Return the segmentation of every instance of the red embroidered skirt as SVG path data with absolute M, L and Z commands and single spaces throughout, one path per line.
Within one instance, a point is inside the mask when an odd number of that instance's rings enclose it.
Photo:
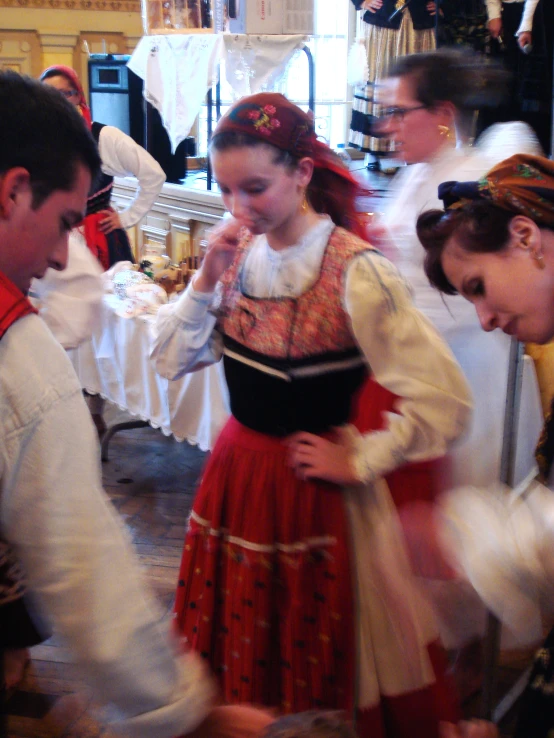
M 322 707 L 352 711 L 354 690 L 354 631 L 347 521 L 340 490 L 333 485 L 300 481 L 287 464 L 287 449 L 282 440 L 247 429 L 232 417 L 224 428 L 211 454 L 195 501 L 186 538 L 176 598 L 175 617 L 180 634 L 209 661 L 220 680 L 224 700 L 229 703 L 242 702 L 276 706 L 286 713 Z
M 192 511 L 184 548 L 175 605 L 175 622 L 180 635 L 207 659 L 220 681 L 223 700 L 228 703 L 246 702 L 277 707 L 282 713 L 321 708 L 339 709 L 356 718 L 360 738 L 438 738 L 438 720 L 454 720 L 459 716 L 449 686 L 444 682 L 439 650 L 432 644 L 428 650 L 440 679 L 430 686 L 393 697 L 385 697 L 367 709 L 354 713 L 358 659 L 373 659 L 373 653 L 361 653 L 355 646 L 357 617 L 349 552 L 351 543 L 347 515 L 341 490 L 333 485 L 299 481 L 287 463 L 287 450 L 283 441 L 249 430 L 232 417 L 223 429 L 208 462 Z

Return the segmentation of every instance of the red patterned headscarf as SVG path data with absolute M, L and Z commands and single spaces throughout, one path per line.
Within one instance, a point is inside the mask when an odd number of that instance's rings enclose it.
M 298 158 L 311 157 L 314 163 L 314 174 L 307 192 L 311 203 L 317 212 L 327 213 L 337 225 L 341 225 L 366 240 L 365 214 L 356 210 L 356 199 L 371 194 L 351 174 L 348 169 L 326 143 L 316 137 L 312 117 L 279 93 L 259 93 L 239 99 L 219 121 L 212 136 L 232 132 L 267 143 Z
M 45 69 L 40 75 L 39 80 L 43 81 L 48 78 L 61 75 L 65 77 L 79 94 L 78 104 L 77 106 L 90 129 L 92 125 L 92 121 L 90 109 L 87 103 L 82 85 L 75 71 L 70 67 L 63 65 L 54 65 Z
M 474 182 L 447 182 L 439 185 L 439 198 L 443 200 L 446 209 L 453 209 L 461 207 L 470 200 L 486 199 L 503 209 L 514 213 L 527 216 L 539 225 L 554 228 L 554 162 L 543 157 L 523 154 L 518 154 L 501 162 L 488 172 L 481 180 Z

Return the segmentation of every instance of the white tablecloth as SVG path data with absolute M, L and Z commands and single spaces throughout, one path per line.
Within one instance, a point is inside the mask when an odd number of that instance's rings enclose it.
M 153 317 L 148 315 L 131 318 L 120 317 L 115 310 L 122 303 L 115 295 L 105 295 L 102 307 L 102 321 L 93 338 L 76 349 L 68 352 L 83 388 L 94 394 L 98 394 L 125 410 L 180 441 L 186 440 L 206 451 L 212 448 L 216 437 L 229 415 L 228 393 L 221 363 L 186 376 L 179 380 L 170 381 L 157 374 L 149 358 Z

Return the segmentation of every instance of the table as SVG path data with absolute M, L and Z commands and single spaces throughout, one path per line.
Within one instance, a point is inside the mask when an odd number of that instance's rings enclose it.
M 158 374 L 149 356 L 152 344 L 152 330 L 154 319 L 153 315 L 141 315 L 129 318 L 119 314 L 123 303 L 113 294 L 104 295 L 100 324 L 91 340 L 68 353 L 83 388 L 91 394 L 98 394 L 139 419 L 133 427 L 147 423 L 179 441 L 187 441 L 198 446 L 205 451 L 211 450 L 218 434 L 229 414 L 229 401 L 227 388 L 221 362 L 171 382 Z

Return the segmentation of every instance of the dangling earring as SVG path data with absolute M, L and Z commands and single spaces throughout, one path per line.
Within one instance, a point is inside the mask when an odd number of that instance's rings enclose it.
M 308 201 L 306 193 L 306 190 L 304 190 L 304 194 L 303 199 L 301 206 L 301 212 L 303 215 L 307 214 L 308 210 Z
M 545 268 L 544 256 L 542 251 L 536 251 L 536 250 L 532 252 L 533 258 L 537 264 L 538 268 L 542 270 Z M 530 245 L 527 239 L 522 238 L 520 242 L 520 247 L 525 250 L 530 250 Z
M 446 141 L 451 142 L 454 140 L 454 134 L 452 130 L 449 126 L 443 125 L 438 125 L 438 130 L 440 137 L 445 139 Z

